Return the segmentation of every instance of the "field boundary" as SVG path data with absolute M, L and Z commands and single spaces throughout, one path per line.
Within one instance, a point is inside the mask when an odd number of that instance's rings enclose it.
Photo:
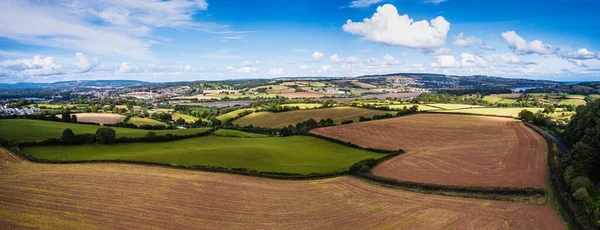
M 522 122 L 528 127 L 532 129 L 543 137 L 547 144 L 548 148 L 547 159 L 547 163 L 551 185 L 558 193 L 557 196 L 561 206 L 565 208 L 566 213 L 571 221 L 569 221 L 571 226 L 576 229 L 596 229 L 591 221 L 590 221 L 585 212 L 571 196 L 567 185 L 562 178 L 563 171 L 556 165 L 555 158 L 556 151 L 561 151 L 556 148 L 554 143 L 547 133 L 537 126 L 528 122 Z

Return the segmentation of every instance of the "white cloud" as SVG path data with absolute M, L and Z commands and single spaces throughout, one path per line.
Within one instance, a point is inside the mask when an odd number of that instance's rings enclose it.
M 330 71 L 331 67 L 330 65 L 321 65 L 317 72 L 320 73 L 322 73 Z
M 454 46 L 462 47 L 466 47 L 470 46 L 474 44 L 483 44 L 483 42 L 482 40 L 478 38 L 473 36 L 469 37 L 463 38 L 463 33 L 461 32 L 456 38 L 454 42 L 453 43 Z
M 225 26 L 212 23 L 204 24 L 192 21 L 196 11 L 205 10 L 208 5 L 204 0 L 191 1 L 187 0 L 163 1 L 159 0 L 137 1 L 102 0 L 78 1 L 69 0 L 59 1 L 35 1 L 0 1 L 0 37 L 5 37 L 16 41 L 20 43 L 73 50 L 96 54 L 116 56 L 124 56 L 147 60 L 152 58 L 149 48 L 152 44 L 145 39 L 154 28 L 161 27 L 169 27 L 186 29 L 205 30 L 222 28 Z
M 472 67 L 483 67 L 488 66 L 488 62 L 485 58 L 469 53 L 461 53 L 459 62 L 454 56 L 450 55 L 442 55 L 434 57 L 435 61 L 429 65 L 435 68 L 449 68 Z
M 257 67 L 247 66 L 236 67 L 232 66 L 228 66 L 224 68 L 233 73 L 253 73 L 258 71 L 258 69 Z
M 383 58 L 386 64 L 391 65 L 396 65 L 400 63 L 400 61 L 396 60 L 393 56 L 387 53 L 386 53 L 384 57 Z
M 329 62 L 338 63 L 344 61 L 341 59 L 343 58 L 341 58 L 336 54 L 332 54 L 334 55 L 330 56 L 329 60 L 331 61 Z
M 544 44 L 539 40 L 535 40 L 530 42 L 528 42 L 517 34 L 515 31 L 506 31 L 501 34 L 501 36 L 505 41 L 508 44 L 509 48 L 513 50 L 513 52 L 520 55 L 525 54 L 535 54 L 544 55 L 553 54 L 555 51 L 550 45 Z
M 309 67 L 306 65 L 301 65 L 297 67 L 299 68 L 297 69 L 303 70 L 307 70 Z
M 80 52 L 77 52 L 76 54 L 76 58 L 77 62 L 76 63 L 72 63 L 82 72 L 86 72 L 89 71 L 98 65 L 99 63 L 98 59 L 87 56 Z
M 451 24 L 441 16 L 439 16 L 429 22 L 424 20 L 415 22 L 407 15 L 399 15 L 396 7 L 390 4 L 386 4 L 377 8 L 377 12 L 370 18 L 363 19 L 363 22 L 353 22 L 349 19 L 342 27 L 345 32 L 357 35 L 361 35 L 363 40 L 378 42 L 390 45 L 405 46 L 415 48 L 435 47 L 444 45 Z
M 346 62 L 349 63 L 356 63 L 360 61 L 360 59 L 358 57 L 354 56 L 350 56 L 346 58 Z
M 324 54 L 318 51 L 315 51 L 312 55 L 312 59 L 316 61 L 318 61 L 322 59 L 324 55 Z
M 274 69 L 270 69 L 267 73 L 270 75 L 280 75 L 284 74 L 284 69 L 282 68 L 272 68 Z
M 120 67 L 118 71 L 120 73 L 136 73 L 143 72 L 143 69 L 140 68 L 127 62 L 123 62 Z
M 443 2 L 445 2 L 448 0 L 424 0 L 425 3 L 439 4 Z
M 40 55 L 35 55 L 32 59 L 28 59 L 8 60 L 0 63 L 0 66 L 9 70 L 11 74 L 19 75 L 38 76 L 42 76 L 59 74 L 63 72 L 62 66 L 56 63 L 55 62 L 54 58 L 49 56 L 43 59 Z
M 383 0 L 353 0 L 348 7 L 353 8 L 365 8 L 378 3 L 383 2 Z
M 430 56 L 435 56 L 448 55 L 452 55 L 452 51 L 450 49 L 443 47 L 436 50 L 435 49 L 431 49 L 425 48 L 422 50 L 423 54 Z
M 496 49 L 492 46 L 485 44 L 483 44 L 479 46 L 480 49 L 487 50 L 494 50 Z
M 562 57 L 566 59 L 584 60 L 595 59 L 599 59 L 600 57 L 600 55 L 597 53 L 592 52 L 585 48 L 581 48 L 575 51 L 574 51 L 562 53 L 561 56 Z

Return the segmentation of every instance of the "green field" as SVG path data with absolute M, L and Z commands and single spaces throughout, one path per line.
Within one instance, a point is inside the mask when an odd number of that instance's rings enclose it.
M 512 105 L 518 102 L 517 101 L 516 99 L 504 99 L 496 103 L 499 104 L 508 105 Z
M 216 117 L 219 120 L 223 121 L 227 121 L 227 120 L 236 118 L 239 114 L 247 110 L 253 111 L 255 109 L 238 109 L 240 110 L 235 110 L 231 112 L 220 115 Z
M 559 101 L 558 105 L 574 105 L 576 106 L 581 105 L 585 105 L 586 103 L 586 101 L 582 99 L 564 99 Z
M 198 118 L 190 115 L 178 113 L 173 113 L 172 116 L 172 118 L 174 121 L 180 118 L 182 118 L 188 123 L 192 123 L 200 119 Z
M 69 128 L 73 130 L 75 134 L 95 133 L 95 131 L 102 126 L 46 121 L 23 119 L 0 119 L 0 138 L 10 140 L 16 140 L 20 142 L 41 141 L 51 138 L 59 138 L 64 130 L 64 129 Z M 165 135 L 169 133 L 176 135 L 188 135 L 197 133 L 206 132 L 208 128 L 181 129 L 159 130 L 148 130 L 110 127 L 115 130 L 117 137 L 142 137 L 149 131 L 155 132 L 159 135 Z
M 138 126 L 145 125 L 150 125 L 154 126 L 157 125 L 161 125 L 166 127 L 169 125 L 163 122 L 162 122 L 147 118 L 132 117 L 128 119 L 126 123 L 128 123 L 133 124 Z
M 494 104 L 500 101 L 504 100 L 505 99 L 499 96 L 486 96 L 482 99 L 485 101 L 490 102 L 488 103 Z
M 191 165 L 214 166 L 230 168 L 245 168 L 265 172 L 278 172 L 308 174 L 313 173 L 325 173 L 343 171 L 349 168 L 353 164 L 359 161 L 370 158 L 379 158 L 386 155 L 348 147 L 313 137 L 303 136 L 256 138 L 219 137 L 214 135 L 169 142 L 149 143 L 136 143 L 109 145 L 48 146 L 23 148 L 25 153 L 41 159 L 66 160 L 128 160 L 167 163 L 177 165 Z
M 459 113 L 479 115 L 492 115 L 497 116 L 514 117 L 518 117 L 518 115 L 522 110 L 526 109 L 534 113 L 545 110 L 542 108 L 518 108 L 514 107 L 516 108 L 473 108 L 469 109 L 449 110 L 436 110 L 431 112 Z
M 388 113 L 395 114 L 398 112 L 392 111 L 386 111 L 349 107 L 333 107 L 335 108 L 330 108 L 307 110 L 298 110 L 286 112 L 273 113 L 269 112 L 259 112 L 250 114 L 233 121 L 233 123 L 242 126 L 247 126 L 252 125 L 256 127 L 277 128 L 287 127 L 289 125 L 296 125 L 296 124 L 307 120 L 311 118 L 317 121 L 330 118 L 334 120 L 336 123 L 340 123 L 345 120 L 351 120 L 358 121 L 359 117 L 362 116 L 371 118 L 375 115 L 380 115 Z
M 214 135 L 228 137 L 243 137 L 254 138 L 267 137 L 271 137 L 268 135 L 253 133 L 245 132 L 236 130 L 226 129 L 219 129 L 213 133 Z
M 299 107 L 301 109 L 308 109 L 319 108 L 323 106 L 321 104 L 311 103 L 295 103 L 293 104 L 283 104 L 279 106 L 284 107 Z

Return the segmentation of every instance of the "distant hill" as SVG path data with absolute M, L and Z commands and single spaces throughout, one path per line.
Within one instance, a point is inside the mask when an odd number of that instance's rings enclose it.
M 58 89 L 81 88 L 90 88 L 113 87 L 118 87 L 145 86 L 157 84 L 142 81 L 130 80 L 80 80 L 78 81 L 63 81 L 51 83 L 32 83 L 22 82 L 11 84 L 4 83 L 0 84 L 0 89 L 42 89 L 47 88 Z

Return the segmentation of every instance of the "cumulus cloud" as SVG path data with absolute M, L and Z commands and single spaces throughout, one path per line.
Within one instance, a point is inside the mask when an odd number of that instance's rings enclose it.
M 334 55 L 330 56 L 329 60 L 331 61 L 329 62 L 338 63 L 344 61 L 341 59 L 343 58 L 341 58 L 336 54 L 332 54 Z
M 365 8 L 378 3 L 383 2 L 383 0 L 355 0 L 351 2 L 348 7 L 353 8 Z
M 119 73 L 138 73 L 143 71 L 143 69 L 132 64 L 127 62 L 123 62 L 118 70 Z
M 484 58 L 474 54 L 468 53 L 461 53 L 460 57 L 460 61 L 455 58 L 454 56 L 450 55 L 442 55 L 434 57 L 435 61 L 429 65 L 435 68 L 449 68 L 472 67 L 483 67 L 488 66 L 488 61 Z
M 496 49 L 492 46 L 485 44 L 483 44 L 479 46 L 480 49 L 487 50 L 494 50 Z
M 386 64 L 391 65 L 396 65 L 400 63 L 400 61 L 396 60 L 393 56 L 387 53 L 386 53 L 384 57 L 383 58 Z
M 19 75 L 38 76 L 42 76 L 59 74 L 63 72 L 63 67 L 55 62 L 54 58 L 49 56 L 44 58 L 36 54 L 32 59 L 28 59 L 8 60 L 0 63 L 0 67 L 6 68 L 11 71 L 11 74 Z
M 322 73 L 330 71 L 331 67 L 330 65 L 321 65 L 317 72 L 320 73 Z
M 386 4 L 377 8 L 377 12 L 370 18 L 366 18 L 361 22 L 354 22 L 349 19 L 342 27 L 345 32 L 362 36 L 362 39 L 386 44 L 389 45 L 403 46 L 415 48 L 425 48 L 436 47 L 444 45 L 451 24 L 441 16 L 439 16 L 429 22 L 424 20 L 416 22 L 407 15 L 399 15 L 396 7 L 390 4 Z
M 600 57 L 600 55 L 597 53 L 592 52 L 585 48 L 581 48 L 575 51 L 567 52 L 562 53 L 561 56 L 562 57 L 566 59 L 576 60 L 580 60 L 599 59 Z
M 301 65 L 297 67 L 299 68 L 297 69 L 303 70 L 307 70 L 309 67 L 306 65 Z
M 474 44 L 483 44 L 483 41 L 480 39 L 476 37 L 472 36 L 463 38 L 463 33 L 461 32 L 456 38 L 454 42 L 453 43 L 454 46 L 462 47 L 466 47 L 470 46 Z
M 433 49 L 425 48 L 422 50 L 423 54 L 430 56 L 435 56 L 448 55 L 452 55 L 452 51 L 450 49 L 443 47 L 438 49 Z
M 98 59 L 87 56 L 80 52 L 77 52 L 76 55 L 76 60 L 78 61 L 72 64 L 77 67 L 81 72 L 85 72 L 89 71 L 98 65 L 99 63 Z
M 315 51 L 312 55 L 312 59 L 316 61 L 318 61 L 322 59 L 324 55 L 324 54 L 318 51 Z
M 270 69 L 267 73 L 267 74 L 272 75 L 280 75 L 284 74 L 284 69 L 282 68 L 272 68 L 274 69 Z
M 350 56 L 346 58 L 346 62 L 351 63 L 356 63 L 360 61 L 360 59 L 358 57 L 354 56 Z
M 501 34 L 501 36 L 508 45 L 509 48 L 513 50 L 513 52 L 520 55 L 527 54 L 533 54 L 546 55 L 555 53 L 555 50 L 551 46 L 547 44 L 543 44 L 540 40 L 536 40 L 528 42 L 523 38 L 518 35 L 515 31 L 506 31 Z
M 228 66 L 224 68 L 233 73 L 253 73 L 258 71 L 258 69 L 257 67 L 247 66 L 236 67 L 232 66 Z

